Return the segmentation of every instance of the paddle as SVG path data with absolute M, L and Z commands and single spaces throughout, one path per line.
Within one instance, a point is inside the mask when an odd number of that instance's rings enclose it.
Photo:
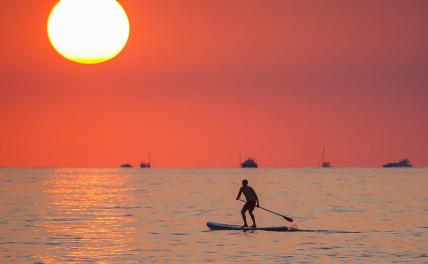
M 258 208 L 262 209 L 269 212 L 282 217 L 286 220 L 290 222 L 291 222 L 295 221 L 293 219 L 283 215 L 270 210 L 260 206 Z M 241 199 L 238 199 L 241 201 L 245 203 L 247 201 L 245 201 Z

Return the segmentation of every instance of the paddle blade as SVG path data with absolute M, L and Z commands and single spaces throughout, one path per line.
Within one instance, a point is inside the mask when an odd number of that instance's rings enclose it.
M 283 216 L 285 220 L 287 220 L 288 222 L 292 222 L 295 221 L 291 218 L 284 216 Z

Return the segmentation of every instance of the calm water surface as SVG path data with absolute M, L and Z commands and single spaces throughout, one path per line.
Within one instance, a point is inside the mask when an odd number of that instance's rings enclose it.
M 1 169 L 0 174 L 0 263 L 181 263 L 217 262 L 222 263 L 242 262 L 267 263 L 428 263 L 428 169 L 289 169 L 225 170 L 203 169 L 196 170 L 150 169 Z M 234 200 L 243 178 L 247 178 L 259 194 L 261 205 L 295 218 L 298 228 L 314 232 L 275 232 L 207 231 L 206 222 L 211 221 L 241 225 L 240 209 L 243 203 Z M 255 213 L 259 226 L 276 226 L 289 225 L 281 218 L 256 208 Z

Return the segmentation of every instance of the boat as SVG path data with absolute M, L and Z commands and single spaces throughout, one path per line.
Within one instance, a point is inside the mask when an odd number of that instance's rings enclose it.
M 146 163 L 145 162 L 141 162 L 140 164 L 140 168 L 151 168 L 151 166 L 150 162 Z
M 321 167 L 324 168 L 329 168 L 331 167 L 331 163 L 329 161 L 325 161 L 325 146 L 323 146 L 322 152 L 321 163 Z
M 382 166 L 385 168 L 405 168 L 412 167 L 412 166 L 411 162 L 407 159 L 403 159 L 397 162 L 393 162 L 387 163 Z
M 331 167 L 331 163 L 329 162 L 323 162 L 322 164 L 322 168 L 330 168 Z
M 132 168 L 133 166 L 131 164 L 127 163 L 125 164 L 123 164 L 119 167 L 124 168 Z
M 236 225 L 232 225 L 220 223 L 212 222 L 207 222 L 207 227 L 211 230 L 233 230 L 252 231 L 258 230 L 263 231 L 275 231 L 279 232 L 290 231 L 292 230 L 288 227 L 286 226 L 270 227 L 255 227 L 257 228 L 250 227 L 246 227 L 244 228 L 240 226 Z
M 245 160 L 245 161 L 241 163 L 241 168 L 258 168 L 258 166 L 257 162 L 253 159 L 249 159 Z
M 150 161 L 146 162 L 141 162 L 140 164 L 140 168 L 151 168 L 151 155 L 149 150 L 148 155 L 148 160 Z

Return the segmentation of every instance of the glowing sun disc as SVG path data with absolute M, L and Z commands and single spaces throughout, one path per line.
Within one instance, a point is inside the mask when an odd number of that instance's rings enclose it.
M 123 49 L 128 41 L 130 28 L 127 14 L 120 4 L 115 0 L 60 0 L 52 10 L 49 17 L 47 27 L 48 35 L 51 43 L 55 50 L 64 57 L 72 61 L 85 64 L 94 64 L 104 62 L 117 56 Z

